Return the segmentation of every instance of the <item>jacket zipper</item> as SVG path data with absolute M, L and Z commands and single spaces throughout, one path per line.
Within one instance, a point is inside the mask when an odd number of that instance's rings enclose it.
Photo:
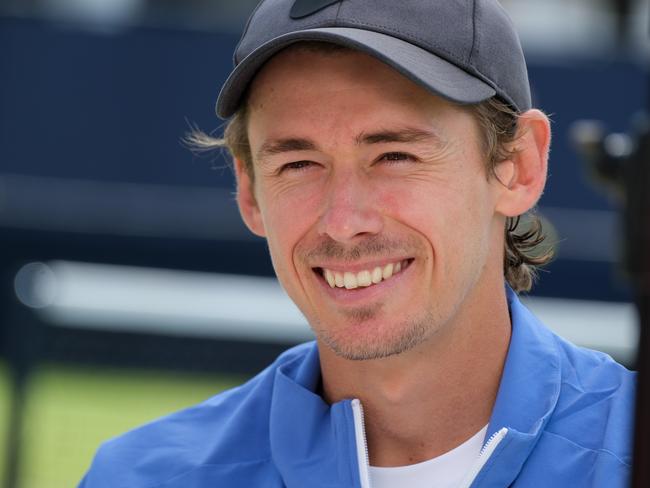
M 363 408 L 359 399 L 352 399 L 351 404 L 353 415 L 357 454 L 360 483 L 360 488 L 371 488 L 369 470 L 369 456 L 365 428 Z M 500 430 L 492 434 L 481 450 L 477 460 L 468 473 L 461 484 L 459 488 L 469 488 L 502 440 L 507 436 L 508 428 L 501 428 Z
M 359 399 L 352 399 L 351 404 L 353 415 L 357 454 L 359 472 L 360 484 L 360 488 L 371 488 L 369 470 L 369 456 L 365 428 L 363 408 Z
M 508 428 L 501 428 L 500 430 L 492 434 L 492 435 L 480 451 L 479 457 L 466 476 L 460 486 L 460 488 L 469 488 L 472 484 L 499 444 L 504 439 L 508 432 Z

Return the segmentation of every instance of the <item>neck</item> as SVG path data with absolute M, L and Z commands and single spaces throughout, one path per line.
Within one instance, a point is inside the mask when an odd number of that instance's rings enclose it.
M 481 302 L 458 312 L 452 323 L 445 324 L 437 333 L 415 348 L 405 353 L 377 360 L 353 361 L 341 358 L 324 345 L 320 344 L 324 397 L 331 403 L 347 398 L 359 398 L 364 406 L 367 438 L 371 464 L 375 466 L 396 466 L 412 464 L 436 457 L 452 449 L 471 437 L 488 423 L 496 397 L 510 338 L 510 320 L 505 294 L 501 286 L 484 298 Z

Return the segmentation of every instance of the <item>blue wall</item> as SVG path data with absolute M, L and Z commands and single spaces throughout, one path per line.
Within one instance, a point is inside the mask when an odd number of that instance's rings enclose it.
M 0 174 L 12 174 L 214 188 L 231 188 L 231 172 L 214 166 L 223 166 L 225 161 L 195 158 L 179 143 L 190 121 L 209 131 L 222 123 L 214 115 L 214 101 L 231 65 L 231 54 L 238 39 L 231 35 L 148 28 L 134 28 L 110 32 L 93 32 L 76 26 L 6 18 L 0 20 Z M 631 115 L 646 105 L 647 73 L 641 66 L 628 62 L 610 60 L 528 61 L 536 105 L 553 116 L 554 138 L 548 188 L 540 207 L 598 210 L 611 210 L 611 204 L 585 180 L 583 166 L 569 144 L 567 129 L 572 121 L 581 118 L 602 119 L 610 130 L 627 130 Z M 621 300 L 629 295 L 612 262 L 562 258 L 562 253 L 536 289 L 539 294 Z M 11 236 L 13 246 L 30 246 L 33 254 L 63 238 L 62 248 L 77 241 L 76 235 L 47 234 L 47 238 L 37 238 L 37 234 L 5 228 L 3 236 Z M 205 243 L 195 246 L 196 267 L 217 269 L 215 247 Z M 267 263 L 246 268 L 267 274 L 272 271 Z M 224 209 L 196 209 L 204 212 L 233 213 L 234 205 Z M 264 255 L 263 243 L 256 242 L 255 260 Z M 185 266 L 190 262 L 170 260 L 162 265 Z M 615 236 L 604 236 L 609 246 Z M 129 245 L 123 243 L 127 257 Z

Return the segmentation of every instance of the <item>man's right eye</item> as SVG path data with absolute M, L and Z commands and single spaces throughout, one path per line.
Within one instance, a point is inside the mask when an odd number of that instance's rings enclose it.
M 286 171 L 291 171 L 291 172 L 304 170 L 308 168 L 314 164 L 310 161 L 302 160 L 300 161 L 296 161 L 285 164 L 281 166 L 279 173 L 282 173 Z

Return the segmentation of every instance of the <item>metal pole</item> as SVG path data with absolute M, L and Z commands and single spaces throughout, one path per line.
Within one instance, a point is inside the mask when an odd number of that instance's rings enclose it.
M 20 461 L 22 449 L 23 413 L 25 409 L 25 394 L 26 376 L 17 371 L 12 371 L 12 380 L 11 403 L 8 418 L 9 421 L 6 447 L 7 449 L 5 478 L 4 483 L 5 488 L 18 488 L 19 484 L 20 465 Z
M 634 158 L 630 161 L 627 181 L 628 197 L 627 219 L 628 257 L 628 268 L 632 274 L 635 284 L 640 323 L 640 339 L 637 357 L 638 385 L 636 404 L 636 413 L 633 478 L 632 487 L 637 488 L 650 488 L 650 419 L 648 413 L 650 406 L 650 123 L 646 121 L 645 126 L 638 140 L 638 148 Z

